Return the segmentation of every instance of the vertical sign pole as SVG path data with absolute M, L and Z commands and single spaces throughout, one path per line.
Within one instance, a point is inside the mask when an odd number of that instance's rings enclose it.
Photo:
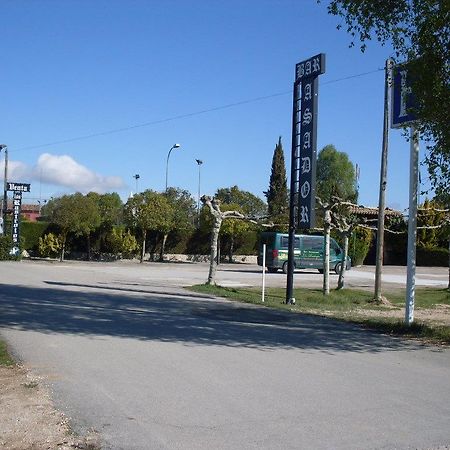
M 315 200 L 317 135 L 318 76 L 325 72 L 325 54 L 322 53 L 297 64 L 294 85 L 291 164 L 290 203 L 287 283 L 286 292 L 286 303 L 296 303 L 293 294 L 293 274 L 295 266 L 295 236 L 296 228 L 305 229 L 315 228 Z
M 6 236 L 6 227 L 7 205 L 7 189 L 8 167 L 8 149 L 9 148 L 5 147 L 4 172 L 4 182 L 3 203 L 2 207 L 3 229 L 3 235 Z
M 408 74 L 408 62 L 394 67 L 393 72 L 392 107 L 392 121 L 391 128 L 398 128 L 410 125 L 410 168 L 409 201 L 408 236 L 407 257 L 407 275 L 405 309 L 405 323 L 410 326 L 414 319 L 415 285 L 416 261 L 417 214 L 418 192 L 418 171 L 419 149 L 419 133 L 415 126 L 418 119 L 415 111 L 417 104 L 412 91 Z
M 413 124 L 410 130 L 410 174 L 409 197 L 408 241 L 407 252 L 407 281 L 406 294 L 405 317 L 405 321 L 407 325 L 411 325 L 414 319 L 415 287 L 416 259 L 417 216 L 418 186 L 418 171 L 419 149 L 419 133 Z
M 262 268 L 262 301 L 264 304 L 265 298 L 265 282 L 266 262 L 266 244 L 263 244 L 263 249 Z
M 382 153 L 380 175 L 379 202 L 378 215 L 377 240 L 376 255 L 375 288 L 374 298 L 376 302 L 381 302 L 382 295 L 381 290 L 381 276 L 383 263 L 384 243 L 385 207 L 385 198 L 387 182 L 387 162 L 388 150 L 389 128 L 389 91 L 392 81 L 392 69 L 393 63 L 391 59 L 387 59 L 385 67 L 385 79 L 384 102 L 384 115 L 383 130 Z
M 292 139 L 291 169 L 290 182 L 290 200 L 289 223 L 288 256 L 288 266 L 286 292 L 286 304 L 295 304 L 295 299 L 293 296 L 293 280 L 295 264 L 294 259 L 294 247 L 296 227 L 298 196 L 298 178 L 297 161 L 299 154 L 299 139 L 300 125 L 299 121 L 300 93 L 300 86 L 298 83 L 294 83 L 293 94 Z

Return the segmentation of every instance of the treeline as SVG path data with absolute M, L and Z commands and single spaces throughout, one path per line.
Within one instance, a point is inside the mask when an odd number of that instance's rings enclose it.
M 35 223 L 22 221 L 21 229 L 22 247 L 32 256 L 93 259 L 109 259 L 138 257 L 142 261 L 147 254 L 151 260 L 163 260 L 165 253 L 178 253 L 204 255 L 210 254 L 210 238 L 213 219 L 208 207 L 197 208 L 197 202 L 188 191 L 176 188 L 169 188 L 163 192 L 148 190 L 134 195 L 124 203 L 117 193 L 98 194 L 93 192 L 84 195 L 77 193 L 52 199 L 42 208 L 40 221 Z M 289 197 L 283 148 L 280 137 L 274 149 L 268 190 L 264 193 L 266 202 L 257 196 L 236 186 L 218 189 L 213 197 L 220 202 L 222 211 L 236 211 L 248 218 L 254 218 L 258 225 L 247 220 L 231 219 L 224 220 L 220 229 L 219 242 L 219 254 L 231 262 L 234 254 L 252 255 L 257 254 L 259 233 L 263 230 L 287 232 L 289 219 Z M 345 152 L 340 152 L 332 145 L 327 145 L 319 153 L 317 161 L 317 195 L 323 203 L 332 203 L 334 198 L 354 204 L 358 202 L 358 192 L 355 167 Z M 427 201 L 419 208 L 418 225 L 423 227 L 418 234 L 418 265 L 446 265 L 448 260 L 449 226 L 442 226 L 448 219 L 448 212 L 442 212 L 446 202 Z M 385 264 L 405 264 L 406 258 L 407 223 L 398 215 L 388 220 L 387 227 L 396 234 L 386 234 Z M 356 227 L 349 238 L 349 254 L 354 265 L 374 262 L 375 232 L 365 227 Z M 7 236 L 0 239 L 0 259 L 6 259 L 11 245 Z M 331 231 L 333 238 L 342 243 L 344 237 L 335 229 Z M 323 227 L 322 215 L 317 213 L 317 228 Z
M 45 257 L 96 259 L 110 259 L 139 257 L 142 261 L 147 253 L 151 260 L 163 260 L 165 253 L 208 254 L 211 223 L 212 218 L 207 208 L 197 209 L 196 202 L 188 191 L 170 187 L 164 192 L 157 192 L 149 190 L 134 195 L 124 204 L 117 193 L 99 194 L 91 192 L 86 195 L 77 193 L 52 199 L 42 208 L 40 222 L 22 222 L 21 232 L 22 238 L 22 246 L 30 255 Z M 241 254 L 255 254 L 260 229 L 255 225 L 247 222 L 230 220 L 226 223 L 221 231 L 220 249 L 231 261 L 236 250 Z M 265 202 L 251 193 L 234 187 L 219 189 L 214 196 L 222 201 L 224 209 L 238 210 L 247 215 L 262 217 L 267 214 L 267 206 Z

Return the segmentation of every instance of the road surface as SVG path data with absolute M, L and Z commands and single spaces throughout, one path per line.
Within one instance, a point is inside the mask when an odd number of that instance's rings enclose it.
M 450 445 L 450 350 L 392 338 L 330 320 L 301 315 L 295 316 L 191 293 L 183 290 L 182 285 L 205 282 L 208 266 L 203 264 L 170 264 L 1 262 L 0 267 L 0 332 L 23 362 L 47 381 L 51 387 L 58 407 L 69 416 L 76 431 L 81 433 L 93 427 L 101 434 L 104 449 L 431 449 Z M 257 267 L 223 266 L 218 280 L 243 285 L 260 277 Z M 348 281 L 359 285 L 371 283 L 371 270 L 362 269 L 349 272 Z M 445 281 L 446 271 L 426 269 L 421 279 L 435 283 Z M 300 272 L 295 275 L 296 283 L 320 283 L 320 275 Z M 283 274 L 268 274 L 268 285 L 283 284 Z M 401 269 L 390 281 L 394 285 L 402 275 Z

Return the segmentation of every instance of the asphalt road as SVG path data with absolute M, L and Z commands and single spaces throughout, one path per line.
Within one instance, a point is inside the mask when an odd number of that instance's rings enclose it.
M 450 445 L 450 350 L 395 339 L 329 320 L 300 315 L 292 317 L 286 314 L 197 295 L 183 290 L 181 286 L 205 281 L 208 272 L 206 264 L 102 264 L 22 262 L 18 263 L 2 262 L 0 266 L 0 332 L 25 364 L 44 377 L 52 388 L 57 404 L 72 420 L 75 430 L 81 432 L 93 427 L 101 434 L 105 449 L 429 449 Z M 218 279 L 225 284 L 253 284 L 261 276 L 256 267 L 222 266 Z M 371 269 L 349 271 L 348 282 L 360 285 L 373 284 Z M 424 269 L 420 277 L 424 283 L 445 284 L 447 271 Z M 300 272 L 295 275 L 296 284 L 321 284 L 317 273 Z M 268 274 L 268 284 L 283 284 L 283 274 Z M 393 269 L 390 283 L 395 284 L 404 276 L 403 269 Z

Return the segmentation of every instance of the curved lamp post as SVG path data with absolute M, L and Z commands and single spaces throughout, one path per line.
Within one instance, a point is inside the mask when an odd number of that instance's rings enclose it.
M 174 148 L 179 148 L 180 146 L 180 144 L 176 143 L 170 149 L 168 153 L 166 165 L 166 177 L 165 188 L 166 192 L 168 188 L 168 173 L 169 159 L 171 152 Z

